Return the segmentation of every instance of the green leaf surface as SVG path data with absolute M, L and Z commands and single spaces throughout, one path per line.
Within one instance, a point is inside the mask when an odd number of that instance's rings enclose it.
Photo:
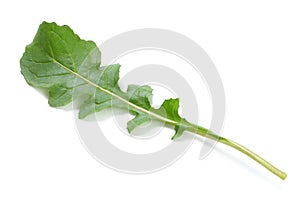
M 115 107 L 128 110 L 135 117 L 127 123 L 127 128 L 130 133 L 137 127 L 152 120 L 158 120 L 169 123 L 178 123 L 182 120 L 178 113 L 179 103 L 179 99 L 171 99 L 165 100 L 159 109 L 151 108 L 152 88 L 148 86 L 129 85 L 126 92 L 122 91 L 118 84 L 119 79 L 120 65 L 116 64 L 100 67 L 100 59 L 101 55 L 100 51 L 94 42 L 82 40 L 67 26 L 58 26 L 57 24 L 44 22 L 40 26 L 36 35 L 32 43 L 26 47 L 26 50 L 21 59 L 21 71 L 27 82 L 34 87 L 41 87 L 47 89 L 49 93 L 49 97 L 48 102 L 50 106 L 56 107 L 60 107 L 68 104 L 79 96 L 86 95 L 86 100 L 80 105 L 79 114 L 79 118 L 84 118 L 91 114 L 101 111 L 108 108 Z M 175 127 L 176 135 L 180 135 L 177 129 Z
M 40 26 L 36 35 L 32 43 L 26 47 L 25 53 L 23 55 L 20 62 L 21 66 L 21 72 L 29 85 L 36 87 L 41 87 L 47 89 L 49 92 L 49 105 L 56 107 L 67 105 L 72 101 L 73 95 L 73 89 L 76 87 L 80 87 L 87 84 L 86 82 L 77 80 L 79 79 L 71 72 L 77 73 L 81 70 L 83 76 L 92 79 L 90 75 L 94 76 L 100 73 L 99 67 L 100 65 L 100 59 L 101 53 L 94 42 L 81 40 L 68 26 L 58 26 L 54 23 L 48 23 L 44 22 Z

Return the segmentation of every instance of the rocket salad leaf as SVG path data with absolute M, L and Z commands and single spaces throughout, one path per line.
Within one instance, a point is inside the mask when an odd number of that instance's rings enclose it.
M 285 179 L 287 175 L 253 152 L 241 145 L 228 139 L 218 136 L 209 130 L 200 126 L 190 123 L 178 114 L 179 104 L 179 99 L 166 99 L 159 108 L 152 108 L 150 100 L 152 93 L 152 88 L 149 86 L 128 85 L 127 91 L 122 91 L 118 86 L 120 64 L 113 64 L 108 66 L 100 67 L 101 52 L 94 42 L 82 40 L 67 26 L 59 26 L 55 23 L 51 23 L 43 22 L 40 26 L 36 35 L 32 43 L 28 45 L 20 61 L 21 67 L 21 72 L 29 85 L 46 89 L 49 93 L 48 101 L 50 106 L 55 107 L 65 106 L 81 96 L 85 96 L 86 100 L 82 102 L 79 108 L 79 118 L 84 118 L 92 113 L 99 112 L 107 108 L 115 107 L 128 110 L 135 117 L 127 123 L 127 128 L 129 133 L 139 126 L 152 120 L 159 120 L 174 127 L 175 133 L 172 139 L 179 137 L 186 131 L 192 132 L 199 135 L 215 140 L 232 147 L 252 158 L 273 173 L 282 179 Z

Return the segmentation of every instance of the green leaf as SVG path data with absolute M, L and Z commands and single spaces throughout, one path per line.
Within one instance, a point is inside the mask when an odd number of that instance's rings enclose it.
M 150 86 L 129 85 L 127 91 L 123 92 L 118 85 L 120 68 L 120 64 L 115 64 L 103 67 L 100 67 L 100 58 L 101 54 L 95 43 L 81 39 L 67 26 L 59 26 L 54 23 L 43 22 L 40 26 L 36 35 L 32 43 L 26 47 L 26 50 L 21 59 L 21 71 L 28 83 L 35 87 L 41 87 L 47 89 L 49 93 L 48 104 L 55 107 L 67 105 L 79 96 L 86 95 L 86 100 L 80 105 L 79 112 L 79 118 L 84 118 L 91 114 L 113 107 L 117 107 L 122 109 L 126 109 L 136 117 L 128 122 L 127 127 L 129 133 L 139 126 L 152 120 L 158 120 L 169 123 L 177 123 L 181 121 L 181 117 L 178 115 L 179 99 L 170 99 L 165 101 L 158 110 L 151 107 L 152 89 Z
M 175 134 L 172 139 L 178 138 L 187 130 L 196 134 L 215 140 L 232 147 L 250 157 L 279 177 L 285 179 L 287 175 L 283 172 L 259 156 L 243 146 L 235 142 L 225 138 L 219 137 L 207 129 L 197 125 L 190 123 L 184 119 L 178 114 L 179 104 L 179 99 L 171 99 L 165 100 L 161 106 L 157 109 L 151 107 L 152 89 L 148 86 L 129 85 L 126 92 L 121 91 L 118 84 L 119 78 L 120 64 L 115 64 L 100 68 L 100 63 L 101 53 L 94 42 L 82 40 L 67 26 L 59 26 L 55 23 L 51 23 L 43 22 L 40 26 L 36 35 L 32 43 L 28 45 L 20 61 L 21 68 L 21 72 L 29 85 L 46 89 L 49 93 L 49 97 L 48 102 L 50 106 L 57 107 L 63 106 L 68 104 L 80 96 L 85 96 L 86 100 L 80 105 L 79 118 L 83 118 L 93 113 L 101 111 L 106 108 L 115 107 L 128 110 L 135 117 L 127 123 L 127 131 L 131 132 L 137 127 L 152 120 L 158 120 L 174 126 Z

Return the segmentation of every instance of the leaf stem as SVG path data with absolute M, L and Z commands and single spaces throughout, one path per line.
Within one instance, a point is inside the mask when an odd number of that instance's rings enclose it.
M 247 148 L 229 139 L 222 137 L 218 136 L 214 133 L 211 131 L 207 129 L 197 125 L 191 124 L 191 125 L 187 130 L 189 131 L 207 138 L 215 140 L 233 148 L 243 153 L 251 158 L 255 161 L 283 180 L 287 177 L 287 174 L 279 169 L 258 155 Z

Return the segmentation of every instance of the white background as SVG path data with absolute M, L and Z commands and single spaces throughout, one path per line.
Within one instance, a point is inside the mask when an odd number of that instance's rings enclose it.
M 296 1 L 231 1 L 143 1 L 55 1 L 12 1 L 1 1 L 0 12 L 1 28 L 0 35 L 1 70 L 0 77 L 1 85 L 0 168 L 0 199 L 123 199 L 219 199 L 223 198 L 238 199 L 299 199 L 300 166 L 299 161 L 299 141 L 300 97 L 299 93 L 300 77 L 300 56 L 300 4 Z M 73 113 L 48 107 L 46 98 L 27 85 L 20 73 L 19 62 L 25 46 L 31 42 L 40 23 L 45 20 L 70 25 L 82 38 L 94 40 L 98 44 L 117 34 L 137 28 L 161 28 L 173 30 L 188 36 L 202 46 L 212 59 L 217 67 L 225 87 L 226 99 L 226 120 L 222 135 L 233 139 L 249 147 L 286 172 L 288 176 L 284 182 L 242 154 L 221 144 L 204 160 L 197 160 L 202 145 L 200 141 L 196 141 L 185 155 L 173 165 L 156 173 L 144 175 L 130 175 L 116 172 L 98 163 L 86 151 L 78 138 L 72 117 Z

